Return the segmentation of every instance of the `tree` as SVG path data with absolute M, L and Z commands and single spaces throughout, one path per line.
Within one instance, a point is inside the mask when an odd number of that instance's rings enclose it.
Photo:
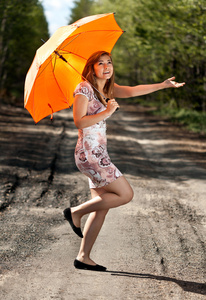
M 78 20 L 82 18 L 90 15 L 92 5 L 94 1 L 92 0 L 77 0 L 75 1 L 74 2 L 74 6 L 71 11 L 70 22 L 71 23 L 73 23 Z
M 25 76 L 33 59 L 36 49 L 41 46 L 41 38 L 45 39 L 49 39 L 48 26 L 44 14 L 43 8 L 38 0 L 1 0 L 0 9 L 0 50 L 0 96 L 8 99 L 15 98 L 22 96 Z

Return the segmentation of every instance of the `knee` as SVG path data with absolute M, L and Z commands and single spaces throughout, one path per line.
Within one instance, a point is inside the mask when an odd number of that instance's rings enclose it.
M 124 202 L 123 204 L 127 204 L 128 203 L 133 199 L 134 195 L 133 189 L 131 187 L 126 191 L 125 192 L 123 196 L 122 194 L 122 198 Z
M 127 202 L 129 202 L 133 199 L 134 195 L 134 192 L 132 188 L 131 188 L 129 192 L 128 193 L 127 198 Z

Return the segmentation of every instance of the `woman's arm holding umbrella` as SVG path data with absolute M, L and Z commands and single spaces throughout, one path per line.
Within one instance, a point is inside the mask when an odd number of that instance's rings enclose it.
M 186 83 L 178 83 L 174 81 L 176 77 L 172 77 L 168 79 L 161 83 L 153 84 L 149 84 L 133 86 L 120 86 L 115 83 L 114 88 L 114 97 L 121 98 L 126 98 L 135 97 L 148 94 L 156 91 L 168 88 L 177 88 L 181 87 Z
M 74 122 L 77 128 L 80 129 L 88 127 L 93 125 L 103 120 L 109 116 L 114 113 L 119 106 L 117 102 L 113 99 L 108 102 L 106 110 L 103 111 L 99 113 L 92 115 L 87 115 L 87 113 L 88 99 L 83 95 L 79 94 L 75 96 L 75 97 L 73 105 L 73 114 Z

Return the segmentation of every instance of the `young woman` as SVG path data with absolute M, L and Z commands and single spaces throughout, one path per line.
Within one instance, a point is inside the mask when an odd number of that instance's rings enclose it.
M 91 192 L 91 200 L 72 208 L 68 208 L 64 210 L 64 216 L 69 222 L 74 232 L 82 238 L 80 249 L 78 254 L 74 262 L 74 266 L 79 269 L 83 269 L 101 271 L 105 271 L 106 268 L 95 263 L 90 257 L 90 253 L 109 209 L 114 208 L 127 203 L 133 199 L 133 191 L 130 185 L 123 175 L 111 161 L 107 151 L 106 128 L 106 124 L 105 120 L 113 114 L 119 106 L 114 98 L 126 98 L 139 96 L 170 87 L 181 87 L 185 83 L 178 83 L 174 82 L 174 77 L 168 79 L 161 83 L 146 85 L 140 85 L 132 87 L 128 86 L 121 86 L 114 83 L 114 73 L 112 59 L 110 54 L 104 51 L 100 51 L 93 54 L 88 60 L 82 74 L 83 81 L 77 87 L 74 93 L 73 114 L 75 124 L 78 129 L 78 139 L 75 151 L 75 162 L 80 171 L 89 178 L 89 184 Z M 81 217 L 89 213 L 82 235 L 81 228 Z M 106 98 L 111 99 L 106 102 Z M 99 94 L 96 89 L 100 92 Z

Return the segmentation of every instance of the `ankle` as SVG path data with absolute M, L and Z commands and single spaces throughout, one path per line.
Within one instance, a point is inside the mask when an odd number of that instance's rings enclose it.
M 71 212 L 75 219 L 76 218 L 77 218 L 81 220 L 82 216 L 83 216 L 76 207 L 72 207 L 74 208 L 71 208 Z
M 87 261 L 85 262 L 87 262 L 91 261 L 90 257 L 90 253 L 88 254 L 83 251 L 80 250 L 76 258 L 78 259 L 76 260 L 79 260 L 83 262 Z
M 79 255 L 75 258 L 79 261 L 87 264 L 93 265 L 97 265 L 96 264 L 89 256 L 81 255 L 83 254 Z
M 84 252 L 79 252 L 76 258 L 78 259 L 76 260 L 83 261 L 87 258 L 87 257 Z

